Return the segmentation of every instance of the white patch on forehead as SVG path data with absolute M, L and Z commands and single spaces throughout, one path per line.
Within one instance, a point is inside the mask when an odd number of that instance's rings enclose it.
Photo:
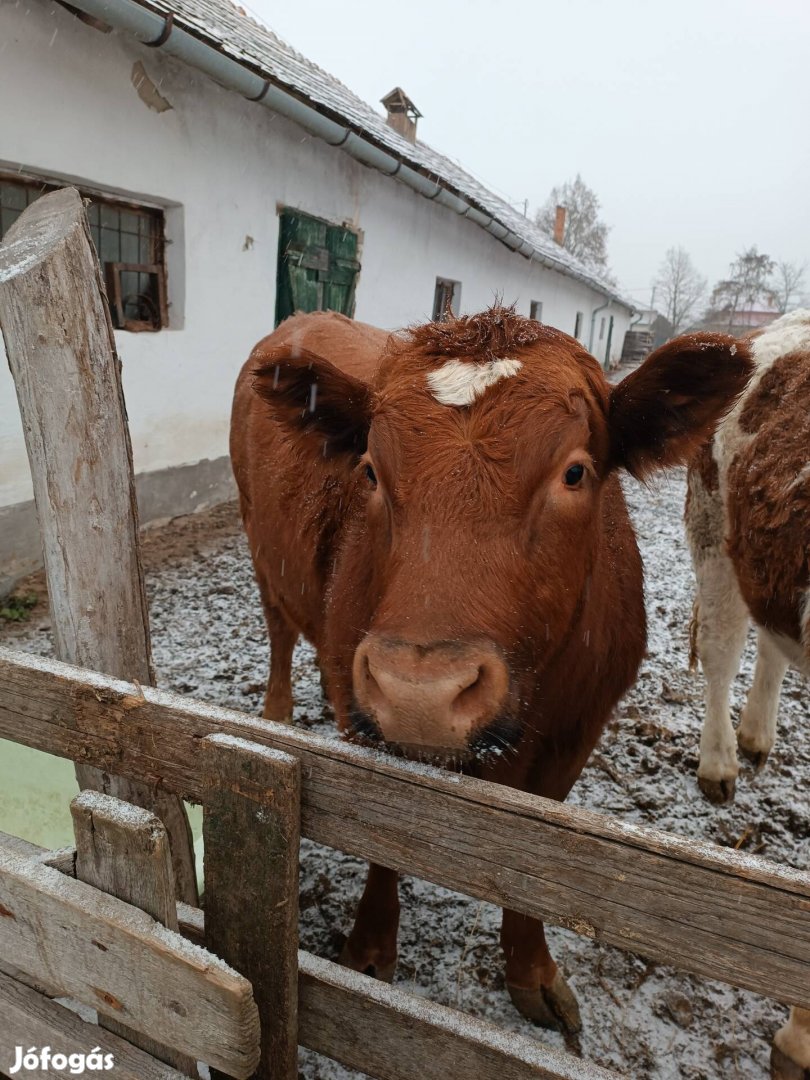
M 522 361 L 514 359 L 498 359 L 482 362 L 463 361 L 455 358 L 446 361 L 440 368 L 427 374 L 428 385 L 434 397 L 440 404 L 455 406 L 467 406 L 471 404 L 490 387 L 501 380 L 516 375 L 522 367 Z

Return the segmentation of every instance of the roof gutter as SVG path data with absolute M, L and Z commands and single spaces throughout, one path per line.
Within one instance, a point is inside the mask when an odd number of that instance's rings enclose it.
M 468 218 L 517 253 L 552 270 L 577 280 L 633 312 L 634 308 L 620 296 L 584 273 L 550 257 L 441 179 L 430 176 L 348 126 L 337 121 L 269 79 L 265 78 L 179 26 L 173 15 L 166 16 L 151 10 L 135 0 L 71 0 L 71 6 L 137 39 L 141 44 L 156 48 L 201 71 L 222 86 L 252 101 L 259 102 L 332 146 L 340 147 L 361 163 L 400 180 L 419 194 Z

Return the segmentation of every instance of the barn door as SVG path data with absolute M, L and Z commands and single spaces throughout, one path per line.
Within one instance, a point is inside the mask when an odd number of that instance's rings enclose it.
M 354 312 L 355 288 L 360 266 L 357 256 L 358 237 L 356 233 L 346 227 L 333 225 L 295 210 L 284 209 L 280 214 L 280 226 L 276 310 L 276 326 L 295 311 L 334 310 L 352 318 Z

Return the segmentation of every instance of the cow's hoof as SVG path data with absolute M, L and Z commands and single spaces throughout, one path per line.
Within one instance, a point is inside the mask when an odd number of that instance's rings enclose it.
M 387 983 L 392 983 L 397 963 L 396 955 L 392 961 L 372 961 L 367 958 L 356 956 L 350 946 L 348 939 L 342 947 L 338 960 L 339 964 L 350 969 Z
M 757 773 L 763 768 L 767 761 L 769 756 L 769 750 L 765 750 L 759 749 L 752 745 L 746 743 L 743 736 L 738 736 L 738 746 L 741 753 L 753 766 Z
M 293 722 L 293 711 L 291 705 L 289 709 L 283 708 L 268 708 L 266 705 L 262 714 L 262 718 L 270 722 L 286 725 L 291 725 Z
M 534 989 L 526 989 L 507 984 L 507 988 L 513 1004 L 520 1014 L 534 1023 L 546 1028 L 561 1030 L 567 1034 L 575 1034 L 581 1031 L 582 1024 L 577 999 L 561 972 L 558 971 L 551 985 Z
M 724 804 L 733 801 L 735 793 L 736 782 L 736 778 L 723 779 L 717 780 L 709 779 L 698 775 L 698 786 L 708 800 L 715 804 Z
M 771 1053 L 771 1080 L 810 1080 L 810 1069 L 799 1064 L 782 1052 L 775 1044 Z

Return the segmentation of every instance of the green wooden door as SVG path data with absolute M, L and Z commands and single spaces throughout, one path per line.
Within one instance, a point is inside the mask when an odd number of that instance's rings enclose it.
M 333 225 L 295 210 L 284 209 L 280 215 L 280 226 L 276 307 L 276 325 L 296 311 L 334 310 L 352 318 L 354 311 L 356 279 L 361 266 L 357 258 L 358 237 L 356 233 L 346 227 Z

